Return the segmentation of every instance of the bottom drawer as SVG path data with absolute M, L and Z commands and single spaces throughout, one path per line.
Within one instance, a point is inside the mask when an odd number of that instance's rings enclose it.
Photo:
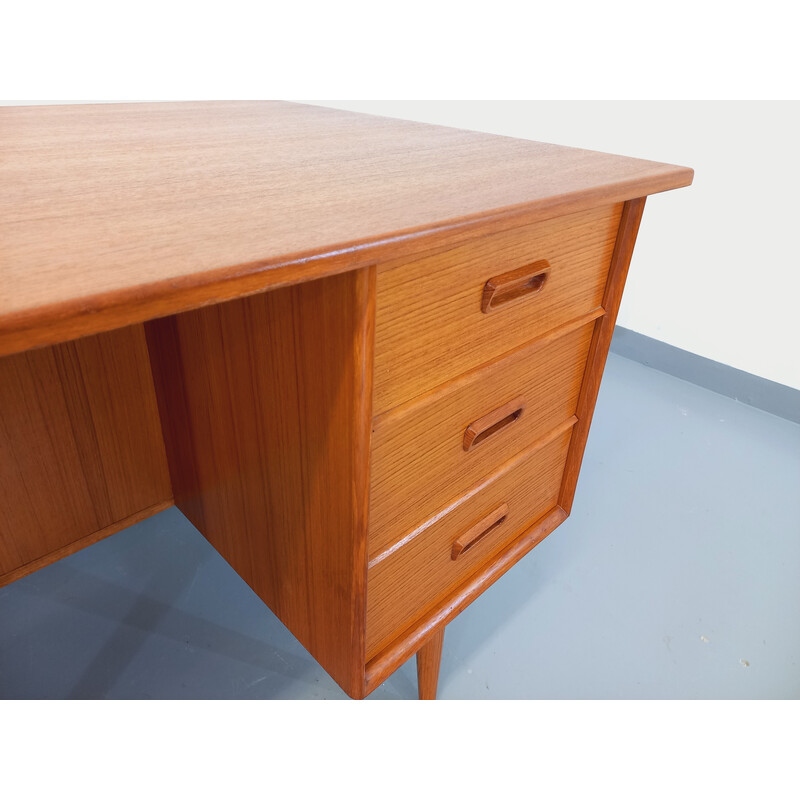
M 410 540 L 369 568 L 367 589 L 367 660 L 371 659 L 408 627 L 421 619 L 461 583 L 490 562 L 503 549 L 557 504 L 571 433 L 571 425 L 553 433 L 531 452 L 505 466 L 475 493 L 469 493 L 441 517 L 435 517 Z

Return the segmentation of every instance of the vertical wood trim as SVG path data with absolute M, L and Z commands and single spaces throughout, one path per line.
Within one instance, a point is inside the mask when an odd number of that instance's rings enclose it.
M 625 202 L 623 209 L 603 300 L 604 315 L 596 321 L 576 414 L 578 421 L 574 428 L 566 463 L 558 504 L 568 515 L 571 510 L 586 444 L 595 406 L 628 271 L 633 252 L 646 198 L 642 197 Z
M 370 456 L 375 269 L 371 267 L 194 311 L 146 324 L 176 504 L 349 695 L 363 698 L 365 685 L 367 534 Z
M 351 695 L 360 699 L 366 696 L 366 598 L 369 554 L 368 550 L 369 510 L 371 472 L 374 360 L 377 267 L 371 266 L 356 273 L 357 307 L 361 309 L 363 315 L 358 327 L 360 332 L 355 353 L 355 360 L 361 371 L 359 384 L 361 389 L 356 398 L 355 413 L 357 432 L 354 443 L 353 504 L 356 514 L 354 523 L 355 549 L 352 595 L 358 602 L 353 618 L 354 625 L 353 636 L 356 652 L 356 656 L 353 662 L 354 671 L 351 677 L 351 685 L 358 688 L 358 692 L 350 691 Z

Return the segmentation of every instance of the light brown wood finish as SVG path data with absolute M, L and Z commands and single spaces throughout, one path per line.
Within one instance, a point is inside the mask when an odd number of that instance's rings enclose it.
M 557 506 L 449 594 L 442 598 L 392 641 L 384 645 L 371 658 L 367 666 L 367 693 L 371 692 L 422 645 L 429 640 L 484 590 L 566 519 L 570 508 L 599 386 L 644 204 L 644 197 L 625 204 L 617 233 L 612 261 L 603 297 L 603 314 L 595 323 L 577 410 L 579 418 L 570 441 Z
M 420 523 L 464 494 L 468 489 L 499 469 L 503 464 L 575 413 L 593 327 L 591 317 L 582 319 L 473 372 L 420 399 L 376 418 L 373 423 L 373 446 L 370 508 L 369 557 L 374 559 L 410 534 Z M 464 452 L 464 431 L 471 422 L 510 398 L 524 397 L 526 409 L 518 419 L 468 452 Z
M 0 358 L 0 582 L 7 582 L 117 530 L 123 521 L 135 520 L 171 503 L 171 491 L 145 339 L 141 325 L 40 350 Z
M 166 441 L 176 504 L 341 686 L 354 697 L 363 697 L 367 507 L 368 493 L 374 269 L 366 269 L 187 313 L 146 324 L 163 424 L 171 432 Z
M 445 629 L 443 627 L 436 631 L 417 653 L 418 694 L 420 700 L 435 700 L 436 698 L 441 659 Z
M 638 198 L 626 203 L 623 210 L 611 266 L 603 300 L 604 315 L 596 321 L 576 414 L 578 420 L 570 447 L 559 503 L 566 513 L 570 513 L 591 422 L 629 267 L 633 252 L 646 198 Z
M 382 413 L 466 372 L 501 357 L 505 353 L 600 307 L 622 206 L 616 204 L 484 237 L 468 244 L 409 261 L 400 259 L 378 266 L 378 284 L 375 351 L 375 414 Z M 545 257 L 551 265 L 545 289 L 487 314 L 482 312 L 482 296 L 487 279 L 502 269 L 512 270 Z
M 692 183 L 690 169 L 548 145 L 284 103 L 234 103 L 0 109 L 0 357 L 0 373 L 0 581 L 13 579 L 170 504 L 164 445 L 177 504 L 344 689 L 356 698 L 372 690 L 406 659 L 417 652 L 421 697 L 434 697 L 445 624 L 565 519 L 569 511 L 645 195 Z M 154 388 L 140 321 L 144 320 L 157 393 Z
M 693 172 L 686 168 L 565 147 L 308 106 L 273 102 L 223 102 L 0 108 L 0 286 L 0 355 L 106 330 L 286 284 L 359 267 L 476 235 L 475 225 L 485 233 L 690 184 Z
M 369 567 L 367 595 L 367 659 L 375 657 L 407 628 L 420 620 L 470 576 L 488 565 L 499 552 L 546 513 L 556 507 L 574 417 L 491 476 L 482 484 L 466 494 L 452 507 L 428 521 L 401 547 Z M 501 505 L 506 503 L 508 510 L 505 521 L 454 561 L 452 555 L 453 542 Z
M 370 693 L 407 660 L 442 627 L 446 625 L 565 520 L 567 516 L 562 507 L 558 506 L 535 522 L 509 546 L 495 557 L 482 569 L 458 586 L 457 590 L 437 604 L 431 611 L 418 622 L 404 631 L 402 635 L 393 641 L 367 664 L 366 677 L 366 694 Z

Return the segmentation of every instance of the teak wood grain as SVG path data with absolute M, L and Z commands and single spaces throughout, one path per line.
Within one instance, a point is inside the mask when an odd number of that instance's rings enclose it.
M 424 616 L 367 663 L 366 671 L 366 694 L 370 693 L 405 662 L 480 595 L 545 538 L 567 518 L 567 513 L 558 506 L 535 522 L 510 545 L 493 558 L 485 567 L 474 574 L 453 592 L 436 605 Z
M 176 504 L 328 672 L 352 697 L 364 696 L 364 620 L 374 298 L 374 270 L 368 268 L 146 323 L 152 359 Z
M 575 414 L 593 328 L 591 317 L 582 319 L 477 370 L 467 374 L 423 398 L 377 417 L 373 423 L 369 545 L 370 559 L 374 559 L 410 534 L 416 526 L 463 494 L 469 487 L 497 471 L 508 459 L 528 448 L 534 441 Z M 517 397 L 524 401 L 525 409 L 516 421 L 492 434 L 469 452 L 464 451 L 464 433 L 473 421 Z
M 596 321 L 577 409 L 578 420 L 570 448 L 559 503 L 566 513 L 570 513 L 593 414 L 628 271 L 630 264 L 645 204 L 646 198 L 639 198 L 625 203 L 622 215 L 608 279 L 603 300 L 604 315 Z
M 400 259 L 378 265 L 375 358 L 375 414 L 385 412 L 511 350 L 600 307 L 622 208 L 620 204 L 591 210 L 484 237 L 460 246 L 408 261 Z M 542 290 L 487 314 L 482 311 L 482 297 L 487 280 L 502 271 L 512 270 L 546 258 L 550 265 L 547 280 Z
M 416 653 L 420 698 L 435 698 L 445 625 L 568 517 L 646 195 L 692 183 L 688 168 L 507 138 L 287 103 L 228 102 L 0 108 L 0 585 L 175 503 L 350 696 L 361 698 Z
M 425 643 L 433 640 L 455 616 L 566 519 L 570 510 L 602 374 L 644 205 L 645 198 L 637 198 L 623 207 L 603 299 L 602 315 L 595 322 L 577 409 L 578 418 L 570 438 L 556 507 L 450 593 L 443 597 L 392 640 L 384 644 L 369 660 L 366 673 L 367 693 L 371 692 Z
M 687 168 L 566 147 L 297 104 L 274 102 L 216 102 L 0 108 L 0 286 L 0 355 L 65 340 L 288 284 L 360 267 L 475 235 L 475 225 L 487 232 L 688 185 L 694 173 Z
M 547 512 L 556 507 L 574 418 L 557 428 L 523 454 L 505 465 L 482 485 L 467 494 L 444 513 L 436 516 L 411 540 L 369 568 L 367 596 L 367 659 L 373 658 L 405 629 L 427 614 L 433 607 L 472 575 L 490 562 L 494 556 Z M 453 543 L 503 504 L 508 508 L 504 521 L 456 560 L 451 559 Z
M 117 530 L 121 521 L 131 522 L 168 505 L 172 496 L 144 333 L 140 325 L 39 350 L 0 358 L 0 583 L 26 575 L 26 564 L 41 566 Z
M 429 639 L 417 653 L 418 696 L 420 700 L 435 700 L 436 696 L 445 629 L 441 628 Z

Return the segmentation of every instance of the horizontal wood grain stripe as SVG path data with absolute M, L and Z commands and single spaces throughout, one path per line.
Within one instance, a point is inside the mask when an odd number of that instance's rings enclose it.
M 425 618 L 414 624 L 367 663 L 366 670 L 366 694 L 373 691 L 428 641 L 516 563 L 546 537 L 567 518 L 567 514 L 561 507 L 556 507 L 536 522 L 482 570 L 471 577 L 428 613 Z
M 389 262 L 378 266 L 375 347 L 375 414 L 385 412 L 517 347 L 542 337 L 549 331 L 600 308 L 622 207 L 619 203 L 495 234 L 439 253 L 406 260 L 400 268 Z M 544 257 L 549 263 L 548 279 L 542 291 L 529 295 L 487 314 L 482 312 L 481 301 L 486 281 L 494 274 L 524 266 Z
M 435 605 L 456 586 L 494 559 L 496 555 L 544 513 L 557 504 L 571 434 L 569 429 L 539 448 L 512 469 L 497 477 L 476 493 L 442 516 L 424 532 L 369 569 L 367 587 L 367 659 L 371 658 L 403 629 L 426 614 L 426 609 Z M 502 505 L 507 509 L 504 520 L 454 560 L 452 546 Z
M 421 534 L 448 514 L 470 499 L 497 479 L 501 478 L 514 469 L 538 450 L 544 447 L 573 427 L 578 422 L 577 417 L 573 416 L 568 419 L 548 432 L 500 466 L 498 470 L 484 479 L 476 483 L 450 504 L 437 512 L 369 561 L 369 568 L 373 567 Z
M 472 373 L 469 379 L 450 384 L 416 404 L 406 406 L 403 414 L 382 416 L 373 421 L 369 546 L 371 559 L 384 551 L 416 525 L 495 472 L 507 461 L 526 449 L 575 414 L 593 326 L 589 323 L 556 339 L 535 343 Z M 518 418 L 466 453 L 464 447 L 465 433 L 476 420 L 502 407 L 512 401 L 515 409 L 524 408 Z
M 375 414 L 374 423 L 381 423 L 396 419 L 402 419 L 418 406 L 424 403 L 433 401 L 444 390 L 458 391 L 462 387 L 470 384 L 480 372 L 498 361 L 513 357 L 533 347 L 541 347 L 574 331 L 601 317 L 605 313 L 603 307 L 598 307 L 585 314 L 580 315 L 566 323 L 558 326 L 535 338 L 505 352 L 497 359 L 484 362 L 452 379 L 380 414 Z
M 451 383 L 414 404 L 404 405 L 404 413 L 384 415 L 373 420 L 369 547 L 371 559 L 401 538 L 412 528 L 495 471 L 506 461 L 524 450 L 575 414 L 593 326 L 591 322 L 556 339 L 536 342 L 471 373 L 468 378 Z M 465 453 L 464 442 L 471 426 L 488 413 L 504 407 L 508 402 L 524 410 L 512 423 Z

